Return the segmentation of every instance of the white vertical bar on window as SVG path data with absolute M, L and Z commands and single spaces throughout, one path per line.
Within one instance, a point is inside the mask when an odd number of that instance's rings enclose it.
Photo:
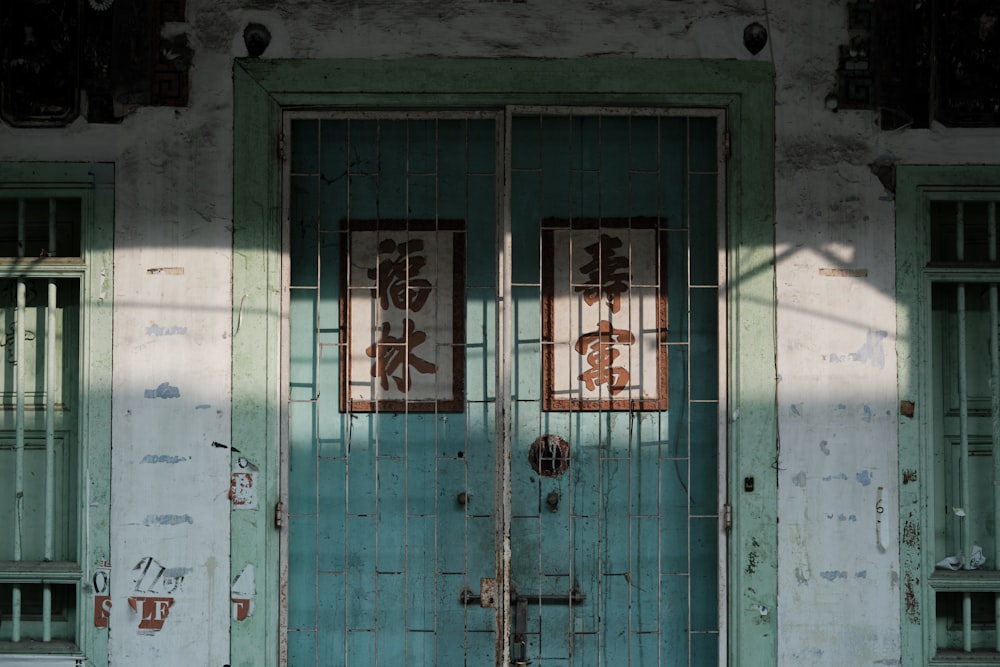
M 959 430 L 960 434 L 959 477 L 961 499 L 960 530 L 963 561 L 962 568 L 969 570 L 972 542 L 971 530 L 973 510 L 970 506 L 968 416 L 967 344 L 966 323 L 966 283 L 958 283 L 956 287 L 957 307 L 956 306 L 958 349 L 957 375 L 959 399 Z M 971 616 L 971 593 L 967 591 L 963 593 L 962 616 L 963 651 L 970 652 L 972 647 Z M 960 262 L 964 260 L 965 230 L 964 223 L 964 205 L 959 201 L 956 205 L 956 258 Z
M 45 494 L 44 557 L 47 562 L 54 558 L 55 491 L 55 440 L 54 435 L 56 371 L 57 286 L 54 280 L 49 280 L 48 285 L 45 334 L 45 361 L 44 394 L 46 398 L 45 427 Z M 42 641 L 51 641 L 51 585 L 45 584 L 42 591 L 43 596 L 42 621 Z M 54 226 L 54 206 L 50 206 L 50 232 Z
M 22 559 L 22 526 L 23 514 L 24 470 L 23 383 L 23 365 L 18 365 L 16 375 L 15 455 L 14 466 L 15 479 L 14 498 L 14 513 L 13 558 L 18 561 Z M 24 282 L 18 280 L 16 285 L 15 328 L 15 361 L 19 361 L 23 343 Z M 20 585 L 16 584 L 12 586 L 11 638 L 15 643 L 21 640 L 21 603 L 22 593 Z M 25 244 L 26 208 L 26 200 L 18 199 L 18 227 L 17 252 L 19 257 L 23 257 Z
M 22 280 L 18 280 L 16 286 L 15 329 L 14 353 L 15 365 L 15 501 L 14 524 L 14 560 L 22 560 L 22 536 L 24 492 L 24 465 L 23 461 L 25 432 L 24 425 L 24 384 L 25 366 L 23 362 L 25 303 L 26 283 Z M 12 595 L 12 641 L 17 642 L 21 640 L 21 587 L 15 583 Z M 23 229 L 23 205 L 19 211 L 19 229 Z M 23 243 L 23 236 L 19 236 L 19 244 Z

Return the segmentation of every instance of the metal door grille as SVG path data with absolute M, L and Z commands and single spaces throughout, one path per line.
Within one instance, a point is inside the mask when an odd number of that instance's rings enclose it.
M 721 235 L 724 150 L 722 119 L 715 114 L 686 110 L 545 108 L 511 109 L 512 324 L 512 489 L 532 489 L 532 493 L 511 493 L 512 580 L 519 593 L 539 598 L 581 590 L 588 601 L 575 610 L 539 604 L 528 608 L 528 656 L 544 664 L 657 665 L 718 664 L 721 608 L 724 572 L 718 489 L 726 466 L 721 456 L 724 364 L 717 355 L 723 311 Z M 629 304 L 642 303 L 642 292 L 655 292 L 669 314 L 660 352 L 669 357 L 669 399 L 651 400 L 640 384 L 612 395 L 609 385 L 598 384 L 592 411 L 540 409 L 547 386 L 537 374 L 537 360 L 564 341 L 547 339 L 537 326 L 549 256 L 538 253 L 540 227 L 563 225 L 605 232 L 623 228 L 629 266 L 635 267 L 647 223 L 657 229 L 654 257 L 666 267 L 666 280 L 631 281 L 623 298 Z M 523 463 L 529 456 L 528 447 L 539 434 L 559 434 L 570 444 L 568 473 L 558 477 L 537 475 Z M 581 356 L 577 365 L 563 369 L 563 386 L 579 385 L 588 370 Z M 517 546 L 518 539 L 539 546 L 526 563 Z M 592 283 L 578 276 L 570 291 L 584 289 Z M 563 251 L 571 257 L 577 252 L 572 234 Z M 554 317 L 571 319 L 577 315 L 557 310 Z M 642 328 L 657 327 L 656 317 L 649 317 Z M 595 283 L 609 281 L 601 267 Z M 560 499 L 556 513 L 551 506 L 552 493 Z
M 0 376 L 0 458 L 9 481 L 1 523 L 10 539 L 0 550 L 0 613 L 3 617 L 0 638 L 13 651 L 39 641 L 55 652 L 74 647 L 76 635 L 76 600 L 80 577 L 75 538 L 74 428 L 69 423 L 66 384 L 75 378 L 74 356 L 66 356 L 76 338 L 76 313 L 79 296 L 78 279 L 57 277 L 67 272 L 46 267 L 46 260 L 65 252 L 71 257 L 80 255 L 80 200 L 21 198 L 0 200 L 0 248 L 11 254 L 0 260 L 0 311 L 2 372 Z
M 290 664 L 506 664 L 521 658 L 518 638 L 536 665 L 680 665 L 724 662 L 719 652 L 725 567 L 720 493 L 725 487 L 725 402 L 723 245 L 724 119 L 717 112 L 546 107 L 483 112 L 297 113 L 286 115 L 285 138 L 291 149 L 286 168 L 286 362 L 287 436 L 283 487 L 290 525 L 282 546 L 287 570 L 286 656 Z M 345 337 L 341 281 L 369 266 L 344 250 L 356 221 L 389 220 L 417 238 L 410 221 L 465 221 L 465 407 L 461 413 L 409 409 L 405 401 L 389 412 L 375 399 L 358 412 L 342 401 Z M 657 241 L 653 257 L 678 274 L 675 280 L 631 284 L 625 298 L 638 303 L 643 290 L 669 301 L 669 322 L 656 350 L 669 360 L 669 408 L 628 393 L 621 404 L 598 391 L 594 410 L 542 408 L 544 342 L 542 332 L 543 220 L 556 219 L 638 231 L 616 232 L 620 238 L 641 238 L 647 219 Z M 565 434 L 570 446 L 569 468 L 561 478 L 531 471 L 528 447 L 542 434 Z M 550 447 L 542 457 L 555 472 L 558 455 Z M 493 592 L 496 611 L 479 606 Z M 560 370 L 570 381 L 581 372 Z

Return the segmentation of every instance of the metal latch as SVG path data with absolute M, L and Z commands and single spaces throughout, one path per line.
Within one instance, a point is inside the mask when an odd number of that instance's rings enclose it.
M 573 588 L 568 594 L 546 594 L 522 595 L 513 590 L 510 595 L 510 604 L 514 606 L 515 612 L 515 627 L 512 642 L 517 657 L 513 659 L 513 665 L 517 666 L 528 665 L 527 656 L 527 608 L 529 604 L 562 604 L 570 606 L 583 604 L 586 600 L 586 594 L 577 588 Z M 495 579 L 481 579 L 481 594 L 477 595 L 467 588 L 462 591 L 460 598 L 462 604 L 478 603 L 484 607 L 493 606 L 493 593 L 495 589 Z

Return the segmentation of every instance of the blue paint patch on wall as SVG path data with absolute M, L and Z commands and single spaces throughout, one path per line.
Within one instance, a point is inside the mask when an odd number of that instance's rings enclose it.
M 806 486 L 807 478 L 805 471 L 801 471 L 792 478 L 793 485 L 804 488 Z
M 146 389 L 143 396 L 148 399 L 162 398 L 167 399 L 180 397 L 180 393 L 179 388 L 173 386 L 166 382 L 159 384 L 156 389 Z
M 858 578 L 863 578 L 861 579 L 867 578 L 867 572 L 866 570 L 862 570 L 857 572 L 855 575 Z
M 830 353 L 828 357 L 830 363 L 842 363 L 847 361 L 866 364 L 879 368 L 885 368 L 884 340 L 889 336 L 887 331 L 876 331 L 868 330 L 865 342 L 856 352 L 844 354 Z
M 820 573 L 820 576 L 825 579 L 832 582 L 838 579 L 847 579 L 847 571 L 826 571 Z
M 857 481 L 863 486 L 867 486 L 871 484 L 872 478 L 869 470 L 865 470 L 856 474 Z
M 173 514 L 163 514 L 161 515 L 147 515 L 142 523 L 147 526 L 158 525 L 165 526 L 185 524 L 191 524 L 195 523 L 190 515 L 185 514 L 181 515 Z
M 141 463 L 161 463 L 174 464 L 189 460 L 192 458 L 188 456 L 182 456 L 160 455 L 147 454 L 141 461 Z
M 186 335 L 189 328 L 181 326 L 162 327 L 153 322 L 150 326 L 145 329 L 146 336 L 163 336 Z
M 849 479 L 846 473 L 841 473 L 837 475 L 832 475 L 824 476 L 822 481 L 845 480 Z
M 211 405 L 209 404 L 200 404 L 194 407 L 198 410 L 203 410 L 210 409 Z

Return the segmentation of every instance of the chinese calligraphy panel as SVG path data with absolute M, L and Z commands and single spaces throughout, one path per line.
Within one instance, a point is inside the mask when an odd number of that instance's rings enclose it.
M 665 237 L 655 219 L 643 218 L 630 220 L 547 220 L 543 232 L 543 370 L 544 402 L 546 410 L 666 410 L 668 369 L 666 348 L 667 319 Z
M 343 286 L 346 290 L 342 318 L 347 334 L 346 364 L 342 368 L 342 411 L 422 411 L 461 412 L 464 408 L 464 223 L 452 221 L 403 221 L 353 222 L 348 224 Z

